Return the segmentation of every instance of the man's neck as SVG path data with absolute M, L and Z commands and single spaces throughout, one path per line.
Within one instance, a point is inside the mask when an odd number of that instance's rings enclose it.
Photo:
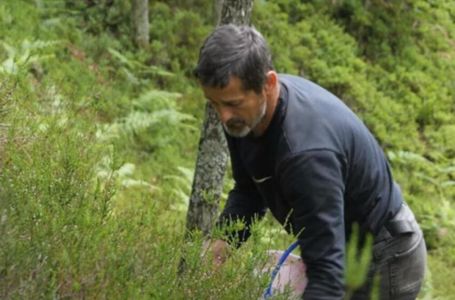
M 264 117 L 261 121 L 253 130 L 253 135 L 256 137 L 262 136 L 265 132 L 269 126 L 272 120 L 278 104 L 280 92 L 280 85 L 277 81 L 277 85 L 272 94 L 266 99 L 267 103 L 266 112 Z

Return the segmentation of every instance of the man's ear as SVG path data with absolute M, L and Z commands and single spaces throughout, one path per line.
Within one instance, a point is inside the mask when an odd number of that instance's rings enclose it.
M 264 85 L 266 94 L 270 95 L 273 94 L 277 86 L 278 82 L 278 76 L 276 72 L 272 70 L 271 70 L 267 72 L 266 76 L 265 87 Z

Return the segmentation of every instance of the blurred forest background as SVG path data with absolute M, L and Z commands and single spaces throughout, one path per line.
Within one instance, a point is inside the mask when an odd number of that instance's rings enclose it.
M 0 299 L 66 298 L 142 299 L 258 299 L 269 277 L 254 276 L 253 268 L 264 259 L 264 249 L 285 248 L 291 240 L 270 217 L 255 227 L 251 241 L 237 251 L 221 272 L 212 275 L 200 256 L 200 236 L 196 232 L 191 242 L 184 242 L 185 220 L 205 102 L 197 83 L 191 75 L 201 44 L 216 22 L 214 0 L 189 0 L 149 1 L 149 40 L 141 44 L 135 40 L 131 0 L 0 0 Z M 252 23 L 268 38 L 278 72 L 302 75 L 332 91 L 357 112 L 379 141 L 391 163 L 396 178 L 423 228 L 429 252 L 429 272 L 420 299 L 455 299 L 455 120 L 455 2 L 444 0 L 334 0 L 328 1 L 256 0 L 253 7 Z M 187 257 L 188 271 L 180 277 L 176 276 L 181 253 Z M 224 196 L 233 183 L 227 175 Z

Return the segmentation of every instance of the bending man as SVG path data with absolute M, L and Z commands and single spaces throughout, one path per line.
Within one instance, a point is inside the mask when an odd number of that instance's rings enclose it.
M 381 277 L 381 299 L 415 299 L 420 289 L 426 263 L 426 251 L 422 233 L 409 207 L 404 203 L 400 189 L 394 181 L 384 154 L 374 137 L 358 117 L 338 98 L 321 87 L 301 77 L 277 74 L 273 67 L 270 52 L 262 35 L 253 28 L 245 26 L 224 25 L 217 28 L 206 40 L 201 49 L 198 64 L 195 71 L 207 99 L 217 112 L 225 130 L 231 158 L 235 184 L 219 220 L 219 225 L 240 219 L 246 223 L 245 229 L 231 234 L 226 240 L 217 240 L 212 243 L 212 250 L 222 262 L 228 242 L 243 242 L 248 238 L 250 225 L 253 219 L 262 217 L 267 207 L 288 232 L 297 234 L 302 258 L 307 267 L 308 284 L 302 299 L 342 299 L 344 291 L 345 246 L 350 237 L 352 223 L 358 223 L 364 235 L 368 232 L 374 234 L 373 259 L 370 275 L 378 272 Z M 367 285 L 355 294 L 354 299 L 369 299 L 370 280 Z

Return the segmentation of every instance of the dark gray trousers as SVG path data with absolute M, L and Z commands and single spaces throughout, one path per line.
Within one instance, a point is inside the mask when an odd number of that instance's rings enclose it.
M 419 227 L 411 210 L 405 203 L 400 210 L 388 224 L 382 228 L 374 240 L 373 251 L 373 260 L 370 268 L 367 282 L 362 288 L 355 292 L 351 299 L 358 300 L 371 299 L 370 295 L 374 276 L 379 274 L 379 300 L 412 300 L 416 299 L 421 287 L 426 267 L 426 247 L 422 232 Z

